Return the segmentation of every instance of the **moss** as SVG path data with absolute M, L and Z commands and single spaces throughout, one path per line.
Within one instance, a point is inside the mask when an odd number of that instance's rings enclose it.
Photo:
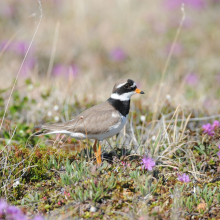
M 215 165 L 215 161 L 213 159 L 213 158 L 209 160 L 208 164 L 211 165 Z
M 192 171 L 191 164 L 191 160 L 195 156 L 195 169 L 200 170 L 204 163 L 209 164 L 199 178 L 198 182 L 192 182 L 188 184 L 178 182 L 179 188 L 178 195 L 180 205 L 179 210 L 183 213 L 187 211 L 189 216 L 193 213 L 198 213 L 196 209 L 199 202 L 205 199 L 209 202 L 212 198 L 212 193 L 215 188 L 220 186 L 220 181 L 213 183 L 207 183 L 207 180 L 213 179 L 212 173 L 208 172 L 210 167 L 217 172 L 216 151 L 214 144 L 212 143 L 214 138 L 219 139 L 218 136 L 210 138 L 198 133 L 195 141 L 194 134 L 187 133 L 188 140 L 184 143 L 185 139 L 180 142 L 183 149 L 173 152 L 164 156 L 171 166 L 175 165 L 179 168 L 178 171 L 168 166 L 163 166 L 154 168 L 154 172 L 143 171 L 141 167 L 139 155 L 133 156 L 125 147 L 117 146 L 116 141 L 113 147 L 118 157 L 105 162 L 99 167 L 92 160 L 87 158 L 87 149 L 81 152 L 68 153 L 54 148 L 49 144 L 53 136 L 44 136 L 45 142 L 38 143 L 39 138 L 35 137 L 28 139 L 33 132 L 33 125 L 29 124 L 21 123 L 17 125 L 17 132 L 14 137 L 15 143 L 12 144 L 10 150 L 1 152 L 1 158 L 7 158 L 7 166 L 0 170 L 1 186 L 0 190 L 1 196 L 7 195 L 10 202 L 17 205 L 22 206 L 32 213 L 40 211 L 44 213 L 53 212 L 68 213 L 69 210 L 75 210 L 71 217 L 73 218 L 98 219 L 104 218 L 103 215 L 108 215 L 112 219 L 126 218 L 126 215 L 117 215 L 115 212 L 127 213 L 135 219 L 139 219 L 140 210 L 150 216 L 157 215 L 162 215 L 165 219 L 170 219 L 170 211 L 174 207 L 172 197 L 175 196 L 175 189 L 177 181 L 177 173 L 184 171 Z M 137 103 L 138 107 L 135 107 L 134 116 L 134 128 L 139 137 L 140 133 L 135 127 L 143 125 L 140 121 L 140 116 L 146 113 L 147 109 L 142 108 L 141 103 Z M 161 143 L 157 142 L 161 146 L 155 158 L 159 155 L 159 159 L 161 160 L 160 156 L 169 144 L 167 140 L 163 139 Z M 214 209 L 218 210 L 220 202 L 220 195 L 217 190 L 213 197 L 213 205 Z M 69 111 L 77 112 L 92 104 L 92 102 L 80 107 L 79 101 L 75 106 L 70 106 Z M 146 142 L 142 152 L 150 152 L 155 142 Z M 166 114 L 175 110 L 168 104 L 162 107 L 162 113 Z M 20 107 L 14 106 L 11 110 L 15 119 L 19 115 L 13 110 L 24 111 Z M 97 212 L 91 213 L 88 208 L 91 204 L 97 207 Z M 11 134 L 7 131 L 3 131 L 2 136 L 8 139 Z M 152 120 L 153 112 L 149 112 L 146 119 L 148 122 Z M 89 157 L 94 156 L 91 147 L 92 143 L 89 142 Z M 27 100 L 25 97 L 21 107 L 27 108 Z M 13 183 L 19 179 L 20 184 L 17 187 L 13 187 Z M 189 149 L 193 149 L 193 157 L 186 153 Z M 19 101 L 24 99 L 17 94 L 14 99 Z M 168 129 L 167 135 L 173 137 L 173 131 Z M 3 141 L 0 146 L 2 150 L 7 142 L 9 141 Z M 154 208 L 160 206 L 159 212 L 154 212 Z M 74 140 L 68 139 L 68 144 L 74 143 Z M 2 188 L 2 183 L 6 183 L 6 187 Z M 164 161 L 158 161 L 158 166 Z M 203 143 L 203 137 L 207 138 Z M 196 194 L 192 193 L 195 188 Z M 207 191 L 204 189 L 207 184 Z M 127 165 L 122 165 L 122 161 Z M 123 154 L 126 149 L 126 155 Z M 190 178 L 193 180 L 193 174 Z M 206 199 L 204 195 L 208 195 Z M 159 178 L 162 177 L 163 181 Z

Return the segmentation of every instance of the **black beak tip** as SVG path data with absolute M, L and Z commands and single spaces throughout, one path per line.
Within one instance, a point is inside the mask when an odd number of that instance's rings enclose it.
M 142 90 L 140 93 L 141 94 L 145 94 Z

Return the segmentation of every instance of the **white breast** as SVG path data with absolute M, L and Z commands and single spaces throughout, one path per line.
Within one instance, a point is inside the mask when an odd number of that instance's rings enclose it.
M 106 133 L 102 135 L 107 136 L 103 138 L 103 139 L 111 137 L 117 134 L 122 130 L 125 125 L 127 121 L 127 114 L 125 118 L 125 116 L 121 116 L 121 121 L 120 121 L 116 124 L 110 127 L 109 131 Z

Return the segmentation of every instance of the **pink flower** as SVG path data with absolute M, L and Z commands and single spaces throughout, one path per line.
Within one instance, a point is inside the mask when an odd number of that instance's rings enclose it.
M 125 52 L 122 48 L 118 47 L 118 48 L 113 49 L 110 54 L 110 56 L 113 61 L 118 61 L 116 62 L 120 61 L 124 61 L 126 58 L 127 57 Z
M 59 200 L 58 205 L 61 205 L 61 202 Z
M 194 73 L 189 73 L 191 74 L 188 74 L 185 78 L 186 83 L 191 86 L 193 86 L 197 85 L 199 80 L 198 76 Z
M 14 5 L 10 4 L 4 4 L 4 2 L 0 9 L 0 15 L 1 17 L 5 17 L 9 18 L 14 16 L 15 14 L 15 10 L 16 12 Z
M 150 157 L 146 158 L 146 155 L 142 160 L 141 164 L 143 164 L 142 169 L 146 169 L 151 171 L 155 165 L 156 164 L 154 160 L 151 158 Z
M 219 161 L 220 159 L 220 151 L 216 154 L 219 156 Z
M 220 127 L 220 122 L 216 120 L 215 120 L 212 125 L 212 127 L 213 129 L 218 128 Z
M 202 126 L 203 130 L 204 135 L 205 134 L 209 134 L 207 135 L 212 136 L 214 135 L 213 126 L 209 123 L 207 124 Z
M 39 215 L 35 216 L 33 220 L 44 220 L 43 216 Z
M 1 199 L 0 202 L 0 216 L 3 215 L 4 211 L 8 206 L 8 205 L 5 201 Z
M 18 54 L 24 56 L 26 53 L 30 44 L 28 41 L 13 41 L 15 42 L 11 42 L 8 46 L 6 50 L 6 51 Z M 0 44 L 0 48 L 3 49 L 6 45 L 9 42 L 5 41 L 2 41 Z M 29 55 L 32 55 L 34 52 L 34 46 L 32 45 L 29 51 Z
M 60 64 L 56 65 L 53 69 L 52 74 L 55 76 L 62 76 L 69 77 L 69 75 L 76 76 L 78 74 L 79 70 L 77 66 L 75 65 L 67 65 L 67 66 L 65 65 Z
M 121 161 L 122 165 L 125 166 L 126 165 L 124 161 Z
M 7 52 L 8 52 L 19 55 L 20 56 L 23 58 L 27 51 L 30 43 L 25 41 L 14 41 L 16 42 L 12 42 L 7 46 L 6 51 Z M 26 77 L 28 77 L 30 73 L 31 69 L 32 71 L 35 65 L 36 61 L 36 60 L 34 56 L 34 46 L 32 45 L 29 51 L 29 53 L 26 59 L 25 60 L 21 70 L 21 76 Z M 4 48 L 7 44 L 9 42 L 5 41 L 2 41 L 0 44 L 0 50 Z
M 174 46 L 173 48 L 173 52 L 172 55 L 176 57 L 180 56 L 183 50 L 183 48 L 181 44 L 177 42 Z M 169 44 L 166 49 L 166 52 L 168 55 L 172 47 L 172 44 Z
M 129 167 L 130 167 L 130 164 L 126 162 L 122 161 L 121 162 L 124 168 Z
M 204 134 L 208 134 L 209 136 L 213 136 L 215 133 L 214 129 L 215 131 L 215 129 L 220 127 L 220 122 L 216 120 L 215 120 L 212 125 L 209 123 L 206 124 L 202 126 L 203 130 L 203 131 Z
M 182 182 L 185 182 L 186 183 L 191 181 L 189 177 L 190 176 L 184 173 L 183 175 L 179 175 L 178 173 L 178 180 Z
M 23 213 L 21 211 L 18 207 L 14 206 L 8 206 L 6 210 L 6 213 L 8 214 L 15 215 L 19 215 Z
M 12 45 L 13 48 L 15 52 L 21 55 L 25 55 L 27 51 L 29 46 L 29 42 L 22 41 L 18 41 L 13 44 Z M 34 48 L 30 49 L 33 50 L 33 49 Z
M 0 199 L 0 212 L 0 219 L 2 219 L 4 218 L 1 218 L 2 217 L 5 215 L 5 218 L 4 219 L 16 220 L 28 220 L 29 218 L 25 215 L 23 213 L 19 207 L 14 206 L 7 204 L 4 200 Z M 41 216 L 35 216 L 33 220 L 42 220 L 45 219 Z
M 21 72 L 21 76 L 24 77 L 28 77 L 30 74 L 31 70 L 33 70 L 35 65 L 36 61 L 33 57 L 30 57 L 26 59 L 22 67 Z
M 215 77 L 216 80 L 219 84 L 220 82 L 220 73 L 218 73 Z

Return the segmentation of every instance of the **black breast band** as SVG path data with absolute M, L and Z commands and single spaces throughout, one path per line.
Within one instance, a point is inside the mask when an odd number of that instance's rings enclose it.
M 116 99 L 110 98 L 109 97 L 108 101 L 110 104 L 124 116 L 127 117 L 125 116 L 129 113 L 130 105 L 130 100 L 122 101 Z

